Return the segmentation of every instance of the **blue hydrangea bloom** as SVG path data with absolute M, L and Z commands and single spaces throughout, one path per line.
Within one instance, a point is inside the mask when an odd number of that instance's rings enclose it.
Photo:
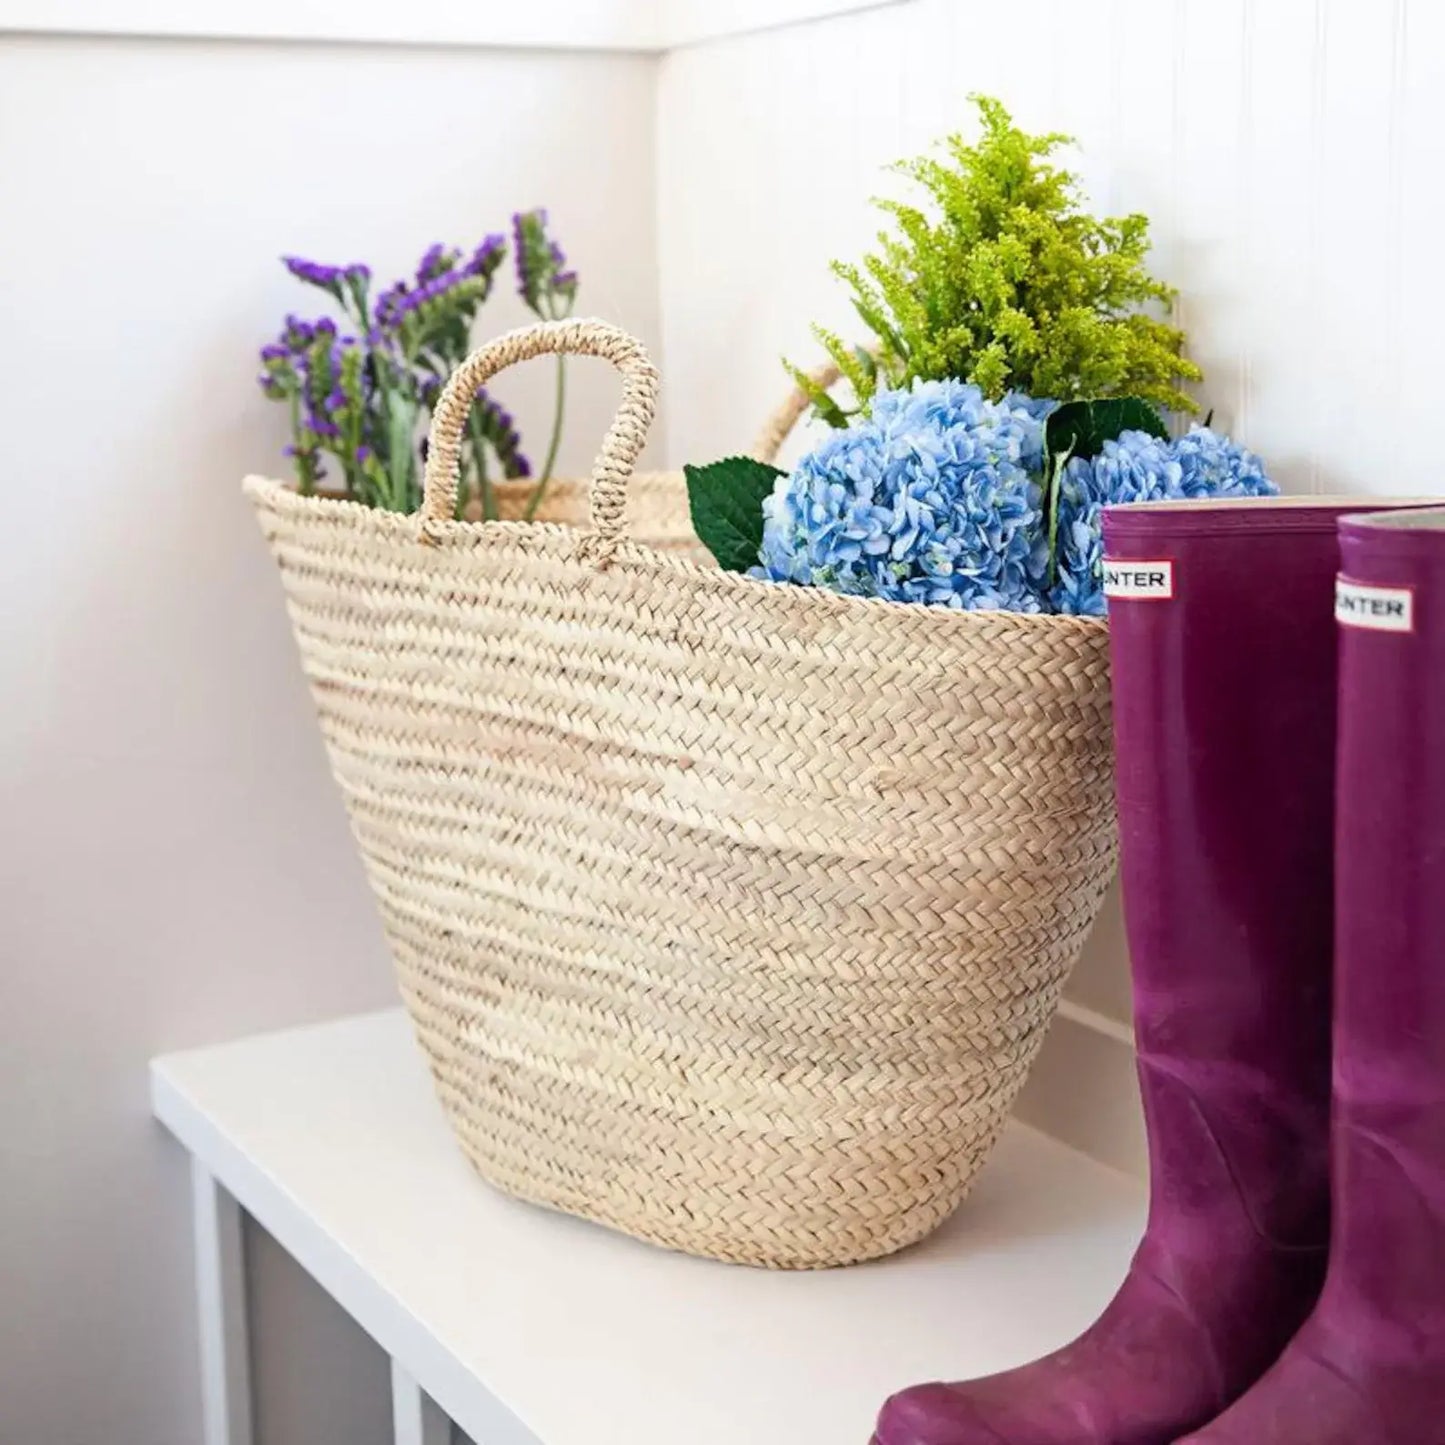
M 1276 495 L 1279 491 L 1266 474 L 1261 460 L 1254 454 L 1211 429 L 1195 425 L 1186 436 L 1171 443 L 1173 454 L 1181 469 L 1181 495 L 1192 498 L 1209 497 L 1225 498 Z
M 764 506 L 765 530 L 757 576 L 862 595 L 966 609 L 1043 610 L 1047 578 L 1047 547 L 1038 481 L 1043 461 L 1043 431 L 1038 404 L 1017 397 L 990 403 L 976 386 L 956 381 L 917 381 L 909 388 L 877 393 L 869 416 L 829 435 L 787 475 L 780 477 Z
M 1101 514 L 1105 505 L 1164 500 L 1264 496 L 1278 493 L 1257 456 L 1208 428 L 1196 426 L 1183 438 L 1165 442 L 1139 431 L 1125 432 L 1091 460 L 1073 459 L 1066 466 L 1060 485 L 1058 521 L 1058 576 L 1049 598 L 1051 611 L 1096 616 L 1105 614 L 1101 577 Z
M 915 381 L 910 388 L 878 392 L 869 415 L 828 436 L 776 485 L 764 505 L 764 538 L 755 577 L 831 588 L 844 593 L 973 609 L 1103 615 L 1101 516 L 1106 505 L 1188 498 L 1260 496 L 1277 492 L 1256 456 L 1211 430 L 1196 426 L 1183 438 L 1168 442 L 1134 430 L 1106 443 L 1096 458 L 1070 460 L 1060 480 L 1056 574 L 1050 582 L 1047 529 L 1039 482 L 1043 471 L 1044 421 L 1058 403 L 1011 393 L 998 403 L 987 401 L 977 387 L 956 381 Z

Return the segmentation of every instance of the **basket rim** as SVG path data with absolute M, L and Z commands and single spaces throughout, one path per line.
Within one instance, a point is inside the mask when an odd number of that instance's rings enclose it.
M 923 603 L 846 594 L 822 588 L 792 586 L 698 565 L 685 556 L 660 550 L 627 536 L 620 540 L 610 561 L 643 566 L 719 592 L 755 597 L 802 612 L 857 618 L 891 616 L 926 617 L 943 629 L 1041 635 L 1074 632 L 1082 641 L 1107 637 L 1107 619 L 1055 613 L 1028 613 L 999 609 L 964 610 Z M 242 480 L 242 491 L 254 501 L 294 516 L 343 521 L 393 540 L 421 542 L 421 515 L 383 511 L 346 498 L 298 494 L 294 483 L 251 473 Z M 520 544 L 528 551 L 553 551 L 578 559 L 577 540 L 594 535 L 583 529 L 559 522 L 494 520 L 480 521 L 429 521 L 429 541 L 438 546 L 479 547 Z M 637 476 L 681 476 L 666 470 Z

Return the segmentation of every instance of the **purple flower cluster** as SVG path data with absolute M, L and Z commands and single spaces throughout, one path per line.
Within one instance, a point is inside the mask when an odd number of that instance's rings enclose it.
M 360 429 L 349 416 L 361 406 L 361 358 L 356 337 L 338 334 L 337 324 L 330 318 L 307 321 L 289 314 L 279 338 L 261 349 L 262 370 L 258 380 L 267 397 L 292 402 L 293 438 L 285 453 L 295 459 L 308 487 L 325 475 L 319 456 L 323 443 L 344 462 L 355 461 L 359 446 L 354 442 L 342 452 L 338 447 L 349 432 L 358 433 Z
M 531 465 L 521 450 L 521 439 L 512 414 L 498 402 L 491 398 L 484 388 L 478 388 L 474 400 L 474 415 L 479 431 L 491 445 L 507 478 L 524 478 L 531 475 Z
M 438 242 L 431 245 L 423 255 L 416 270 L 416 280 L 418 284 L 423 284 L 452 269 L 461 255 L 460 251 L 446 246 Z
M 262 371 L 257 381 L 268 396 L 279 399 L 289 395 L 286 385 L 288 374 L 298 366 L 307 367 L 311 348 L 318 337 L 335 338 L 337 330 L 335 322 L 328 317 L 312 322 L 304 320 L 294 314 L 288 314 L 278 340 L 260 348 Z
M 399 280 L 377 296 L 374 317 L 378 341 L 397 331 L 408 318 L 430 305 L 456 295 L 467 282 L 478 280 L 489 283 L 505 256 L 506 241 L 499 233 L 486 236 L 462 265 L 460 251 L 435 243 L 425 252 L 419 264 L 413 281 Z M 490 289 L 488 284 L 471 302 L 474 307 L 480 304 Z
M 363 263 L 356 262 L 341 266 L 320 263 L 298 256 L 288 256 L 282 258 L 287 270 L 296 278 L 339 296 L 344 285 L 361 286 L 370 280 L 371 269 Z
M 578 286 L 578 274 L 569 267 L 560 245 L 547 234 L 548 216 L 544 207 L 513 215 L 513 246 L 519 295 L 533 312 L 545 319 L 558 319 L 571 313 Z
M 476 317 L 507 254 L 507 237 L 489 233 L 469 252 L 437 242 L 426 249 L 412 273 L 371 297 L 371 268 L 361 263 L 333 265 L 294 255 L 281 258 L 292 276 L 327 293 L 344 314 L 349 334 L 341 335 L 335 319 L 288 316 L 279 337 L 261 349 L 259 383 L 265 395 L 290 405 L 292 439 L 286 453 L 294 458 L 301 491 L 310 492 L 322 475 L 322 452 L 340 463 L 347 495 L 373 506 L 409 511 L 418 506 L 422 459 L 407 440 L 420 434 L 445 380 L 467 355 Z M 474 489 L 485 516 L 492 516 L 488 473 L 514 478 L 532 475 L 514 418 L 498 402 L 479 391 L 469 423 L 462 493 Z M 570 310 L 578 283 L 559 246 L 546 235 L 546 213 L 538 210 L 514 217 L 519 285 L 538 315 L 561 316 Z M 560 402 L 547 466 L 533 498 L 534 506 L 549 472 L 560 428 Z

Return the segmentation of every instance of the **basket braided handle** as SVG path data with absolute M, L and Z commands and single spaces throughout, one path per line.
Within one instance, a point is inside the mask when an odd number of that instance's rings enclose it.
M 626 487 L 653 420 L 659 383 L 658 373 L 641 343 L 623 330 L 597 319 L 575 319 L 545 322 L 507 332 L 470 354 L 451 376 L 432 414 L 421 514 L 424 536 L 433 535 L 433 525 L 454 519 L 459 484 L 461 444 L 468 414 L 478 388 L 500 371 L 517 362 L 548 354 L 566 353 L 598 356 L 611 362 L 623 375 L 623 398 L 593 466 L 589 501 L 592 527 L 598 547 L 608 554 L 625 535 Z
M 794 388 L 786 400 L 768 420 L 754 445 L 753 458 L 768 464 L 774 463 L 786 439 L 811 404 L 811 397 L 799 386 Z M 841 374 L 837 366 L 831 362 L 820 365 L 808 374 L 810 382 L 824 390 L 828 390 L 839 381 Z

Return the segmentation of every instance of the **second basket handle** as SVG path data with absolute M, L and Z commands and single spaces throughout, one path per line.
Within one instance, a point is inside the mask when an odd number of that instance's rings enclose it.
M 800 386 L 796 386 L 786 400 L 767 421 L 753 448 L 754 459 L 770 464 L 774 463 L 786 439 L 811 404 L 811 396 Z M 828 361 L 808 373 L 809 382 L 823 390 L 828 390 L 839 381 L 842 373 L 834 363 Z
M 545 354 L 567 353 L 599 356 L 611 362 L 623 375 L 623 398 L 593 465 L 590 492 L 591 525 L 598 542 L 609 552 L 624 535 L 627 485 L 653 419 L 660 377 L 642 344 L 625 331 L 599 320 L 581 318 L 541 323 L 507 332 L 470 354 L 455 370 L 442 392 L 432 417 L 420 515 L 425 535 L 429 524 L 447 522 L 454 518 L 459 484 L 461 446 L 467 418 L 478 388 L 498 372 L 515 363 Z

